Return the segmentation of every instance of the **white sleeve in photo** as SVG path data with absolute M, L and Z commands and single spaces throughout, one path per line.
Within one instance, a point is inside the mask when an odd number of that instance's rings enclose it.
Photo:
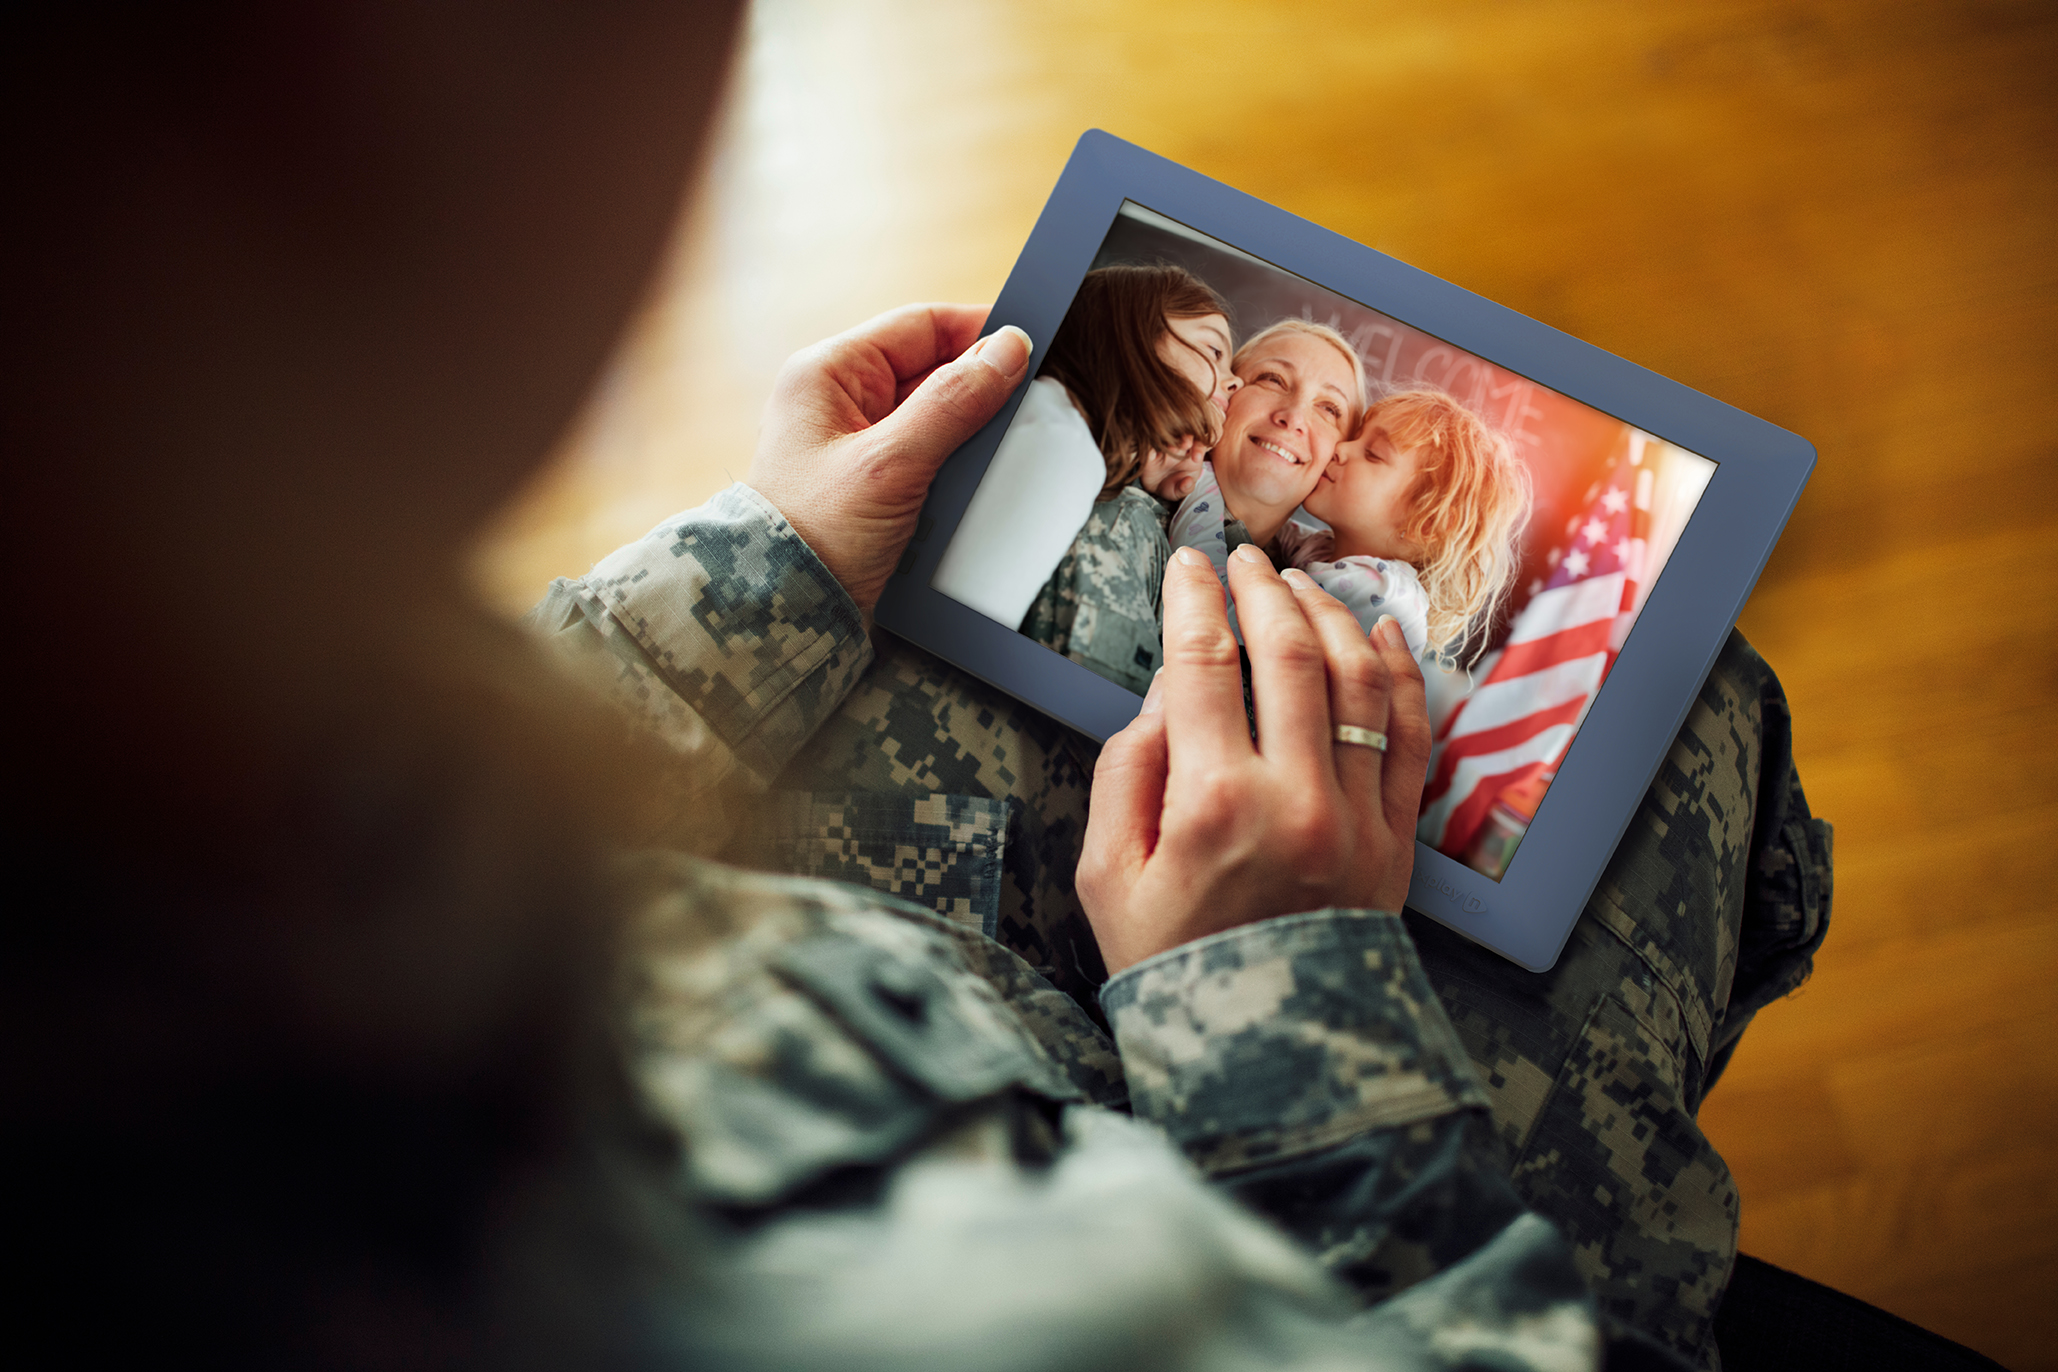
M 1087 520 L 1107 476 L 1106 463 L 1086 423 L 1059 381 L 1034 380 L 973 496 L 931 583 L 936 590 L 1013 629 L 1018 625 Z

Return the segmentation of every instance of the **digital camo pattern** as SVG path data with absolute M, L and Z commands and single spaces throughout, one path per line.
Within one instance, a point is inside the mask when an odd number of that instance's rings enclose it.
M 905 899 L 992 937 L 997 935 L 1010 802 L 969 795 L 781 792 L 771 797 L 748 838 L 733 854 L 750 865 L 851 883 Z
M 1706 1363 L 1714 1357 L 1705 1326 L 1734 1251 L 1734 1189 L 1690 1117 L 1752 1013 L 1801 979 L 1826 927 L 1830 889 L 1828 827 L 1809 818 L 1788 756 L 1785 707 L 1772 676 L 1739 639 L 1732 643 L 1557 969 L 1541 980 L 1410 916 L 1426 967 L 1483 1078 L 1526 1199 L 1568 1230 L 1616 1328 L 1641 1327 Z M 905 644 L 887 640 L 886 651 L 796 758 L 782 786 L 927 797 L 942 793 L 1011 801 L 998 932 L 1066 995 L 1090 1006 L 1101 968 L 1069 883 L 1083 828 L 1090 744 Z M 745 594 L 732 593 L 733 626 L 755 652 L 782 639 Z M 821 655 L 818 676 L 846 676 L 865 650 L 860 639 Z M 769 549 L 762 565 L 819 564 L 788 530 L 785 552 Z M 718 659 L 733 651 L 717 631 L 702 646 Z M 680 714 L 674 734 L 690 741 L 699 726 Z M 757 732 L 801 746 L 792 729 Z M 1362 1228 L 1344 1235 L 1339 1253 L 1364 1237 Z M 664 684 L 652 661 L 642 680 Z M 551 604 L 578 601 L 555 590 Z
M 791 526 L 756 493 L 737 485 L 605 559 L 586 578 L 559 580 L 529 618 L 565 660 L 606 694 L 681 764 L 676 773 L 706 790 L 725 776 L 802 795 L 770 802 L 770 833 L 736 819 L 743 805 L 676 804 L 681 819 L 661 836 L 694 852 L 726 851 L 737 860 L 867 884 L 985 927 L 1067 995 L 1089 1008 L 1106 972 L 1071 885 L 1083 833 L 1093 743 L 887 634 L 877 661 L 854 607 Z M 898 806 L 943 807 L 944 828 L 891 833 Z
M 641 648 L 649 670 L 757 778 L 769 778 L 841 701 L 871 658 L 869 643 L 854 603 L 775 509 L 757 493 L 739 483 L 702 506 L 670 518 L 642 539 L 610 554 L 570 588 L 570 594 L 604 611 Z
M 631 929 L 620 1013 L 632 1077 L 653 1124 L 673 1136 L 679 1193 L 725 1221 L 689 1226 L 700 1283 L 680 1294 L 694 1304 L 677 1347 L 727 1366 L 1117 1368 L 1593 1368 L 1599 1348 L 1592 1308 L 1561 1236 L 1512 1206 L 1420 1273 L 1405 1298 L 1368 1310 L 1307 1251 L 1203 1184 L 1160 1132 L 1076 1100 L 977 960 L 1026 971 L 976 930 L 849 886 L 749 874 L 683 857 L 651 855 L 630 863 Z M 1480 1220 L 1428 1175 L 1440 1157 L 1405 1126 L 1358 1137 L 1395 1147 L 1316 1150 L 1291 1180 L 1272 1168 L 1291 1231 L 1318 1236 L 1349 1226 L 1369 1196 L 1407 1225 L 1417 1206 Z M 1292 959 L 1331 962 L 1338 940 L 1288 939 Z M 1262 1080 L 1273 1091 L 1268 1063 L 1244 1060 L 1245 1092 Z M 1420 1251 L 1437 1236 L 1411 1232 L 1400 1249 Z M 1348 1033 L 1329 1045 L 1351 1057 Z M 1383 969 L 1366 986 L 1393 984 Z M 1306 1171 L 1319 1155 L 1330 1174 Z
M 840 1169 L 889 1164 L 952 1117 L 955 1108 L 1021 1087 L 1056 1101 L 1081 1098 L 995 991 L 967 969 L 948 936 L 855 887 L 746 873 L 683 856 L 652 855 L 632 865 L 633 909 L 622 999 L 630 1069 L 646 1105 L 686 1141 L 680 1160 L 692 1192 L 719 1204 L 762 1206 L 786 1197 Z
M 1600 1340 L 1592 1322 L 1591 1298 L 1562 1259 L 1566 1243 L 1554 1228 L 1534 1215 L 1522 1215 L 1497 1234 L 1492 1242 L 1460 1263 L 1375 1308 L 1367 1320 L 1405 1328 L 1423 1341 L 1442 1364 L 1471 1369 L 1568 1369 L 1600 1364 Z
M 732 835 L 756 828 L 763 786 L 841 700 L 873 656 L 855 605 L 778 512 L 756 492 L 737 484 L 698 508 L 671 517 L 644 538 L 612 553 L 583 578 L 559 578 L 526 619 L 564 669 L 611 702 L 645 746 L 655 743 L 666 766 L 656 770 L 654 807 L 636 841 L 711 855 L 722 851 Z
M 1084 832 L 1093 745 L 1041 713 L 884 633 L 877 658 L 839 708 L 797 754 L 775 784 L 782 790 L 832 794 L 863 793 L 926 798 L 939 793 L 1008 803 L 1009 826 L 1003 848 L 996 937 L 1062 991 L 1089 1007 L 1106 971 L 1072 885 Z
M 1325 1268 L 1369 1301 L 1385 1300 L 1453 1266 L 1527 1212 L 1509 1181 L 1506 1158 L 1485 1107 L 1475 1106 L 1411 1124 L 1346 1137 L 1332 1147 L 1281 1162 L 1214 1176 L 1214 1180 L 1256 1212 L 1267 1216 L 1313 1251 Z M 1568 1245 L 1563 1248 L 1569 1284 L 1583 1292 Z
M 527 617 L 530 627 L 542 634 L 560 662 L 624 712 L 644 739 L 658 743 L 671 758 L 690 762 L 702 785 L 712 785 L 737 771 L 738 758 L 709 726 L 707 720 L 682 699 L 640 644 L 578 579 L 558 578 Z
M 1254 542 L 1244 521 L 1231 515 L 1210 462 L 1204 462 L 1194 486 L 1170 518 L 1168 539 L 1174 548 L 1193 547 L 1208 558 L 1227 596 L 1229 583 L 1229 557 L 1236 549 Z M 1250 672 L 1247 657 L 1244 664 L 1246 704 L 1254 737 L 1256 728 L 1255 708 L 1250 698 Z M 1272 546 L 1262 548 L 1277 569 L 1287 565 L 1276 536 Z M 1233 596 L 1228 599 L 1227 615 L 1231 631 L 1243 641 Z
M 1317 1251 L 1326 1267 L 1370 1300 L 1384 1299 L 1464 1259 L 1521 1214 L 1475 1073 L 1435 998 L 1399 918 L 1384 913 L 1330 911 L 1278 919 L 1216 935 L 1141 963 L 1111 979 L 1101 995 L 1126 1067 L 1134 1111 L 1162 1127 L 1201 1168 Z
M 1457 1264 L 1394 1300 L 1363 1311 L 1295 1245 L 1203 1184 L 1156 1132 L 1104 1111 L 1075 1106 L 1062 1119 L 1062 1145 L 1050 1164 L 1026 1174 L 1000 1130 L 980 1118 L 907 1158 L 872 1206 L 789 1210 L 730 1245 L 716 1265 L 726 1288 L 683 1323 L 691 1365 L 913 1372 L 976 1367 L 985 1372 L 1255 1372 L 1259 1369 L 1429 1371 L 1566 1372 L 1597 1367 L 1600 1347 L 1590 1299 L 1579 1285 L 1561 1236 L 1533 1216 L 1515 1221 Z
M 996 941 L 998 894 L 1005 880 L 1003 861 L 1010 802 L 958 795 L 824 794 L 779 793 L 746 852 L 762 866 L 866 887 L 933 910 L 967 966 L 1005 1001 L 1046 1054 L 1083 1097 L 1101 1105 L 1127 1106 L 1127 1088 L 1113 1042 L 1075 998 L 1062 992 L 1020 956 Z M 921 920 L 914 912 L 902 910 L 903 918 Z
M 1111 979 L 1100 994 L 1125 1066 L 1135 1112 L 1161 1125 L 1202 1169 L 1212 1174 L 1238 1170 L 1330 1147 L 1365 1132 L 1404 1126 L 1487 1103 L 1460 1044 L 1440 1009 L 1398 918 L 1379 912 L 1328 912 L 1279 918 L 1214 935 L 1148 959 Z
M 1753 840 L 1753 854 L 1736 945 L 1736 964 L 1723 1016 L 1715 1023 L 1703 1092 L 1712 1087 L 1751 1020 L 1760 1009 L 1797 989 L 1812 971 L 1813 956 L 1827 935 L 1833 892 L 1833 830 L 1828 822 L 1812 817 L 1791 755 L 1791 712 L 1774 675 L 1739 636 L 1723 659 L 1736 664 L 1720 677 L 1737 704 L 1723 706 L 1748 723 L 1745 693 L 1755 694 L 1763 754 Z
M 1423 963 L 1486 1085 L 1523 1200 L 1566 1230 L 1607 1317 L 1650 1334 L 1705 1366 L 1715 1366 L 1712 1325 L 1735 1255 L 1739 1199 L 1727 1168 L 1695 1123 L 1695 1112 L 1752 1014 L 1805 979 L 1830 917 L 1829 828 L 1810 816 L 1791 760 L 1787 708 L 1775 677 L 1740 636 L 1732 635 L 1555 968 L 1539 976 L 1522 971 L 1425 919 L 1408 918 Z
M 1703 1363 L 1714 1356 L 1708 1326 L 1734 1254 L 1735 1198 L 1725 1168 L 1692 1123 L 1691 1112 L 1754 1007 L 1796 985 L 1827 924 L 1827 826 L 1808 818 L 1787 750 L 1784 703 L 1768 670 L 1739 638 L 1725 654 L 1650 800 L 1677 833 L 1666 853 L 1629 842 L 1550 979 L 1540 979 L 1412 917 L 1440 993 L 1486 1079 L 1508 1149 L 1535 1144 L 1516 1173 L 1523 1198 L 1580 1237 L 1583 1268 L 1621 1328 L 1641 1329 Z M 928 720 L 1000 719 L 1011 706 L 960 674 L 902 647 L 923 668 L 908 673 Z M 1652 1043 L 1681 1035 L 1715 1048 L 1711 1069 L 1693 1053 L 1657 1054 L 1635 1072 L 1620 1066 L 1624 1011 Z M 1738 1008 L 1717 1019 L 1715 994 L 1682 999 L 1652 969 L 1707 965 L 1706 986 L 1719 987 L 1725 958 L 1733 971 Z M 1573 1106 L 1573 1101 L 1641 1093 L 1636 1114 Z M 1670 921 L 1658 919 L 1659 880 L 1679 879 Z M 1038 869 L 1068 871 L 1077 854 L 1049 846 Z M 1736 882 L 1733 866 L 1747 847 L 1754 872 L 1748 891 Z M 1534 1126 L 1547 1096 L 1555 1100 L 1553 1130 L 1540 1134 Z M 1636 934 L 1654 961 L 1632 952 L 1617 928 Z M 1609 987 L 1621 1009 L 1601 1007 L 1596 985 Z M 1466 990 L 1467 978 L 1504 994 L 1499 999 Z M 1683 808 L 1672 785 L 1704 793 Z M 1611 1129 L 1629 1133 L 1633 1147 L 1608 1138 Z M 1754 978 L 1740 980 L 1745 948 Z M 1569 989 L 1539 994 L 1547 980 Z M 1364 1246 L 1366 1230 L 1341 1240 Z M 1396 1259 L 1393 1281 L 1411 1269 Z M 1656 833 L 1648 813 L 1638 832 Z
M 1073 997 L 1061 992 L 1015 952 L 960 923 L 937 921 L 954 943 L 966 966 L 986 983 L 1017 1017 L 1044 1054 L 1080 1095 L 1098 1105 L 1127 1110 L 1129 1104 L 1126 1077 L 1113 1040 Z M 905 911 L 905 919 L 928 918 Z
M 1171 548 L 1166 535 L 1167 508 L 1134 483 L 1093 506 L 1089 518 L 1020 623 L 1020 632 L 1139 695 L 1145 692 L 1162 662 L 1162 585 Z

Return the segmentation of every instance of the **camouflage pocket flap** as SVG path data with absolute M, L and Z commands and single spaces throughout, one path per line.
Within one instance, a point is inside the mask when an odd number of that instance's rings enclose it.
M 1010 818 L 1007 800 L 939 793 L 923 796 L 876 793 L 791 793 L 773 796 L 756 845 L 758 860 L 772 869 L 866 887 L 910 901 L 991 937 L 997 934 L 1004 851 Z
M 684 1178 L 697 1194 L 718 1204 L 751 1207 L 773 1204 L 824 1178 L 852 1169 L 891 1166 L 969 1103 L 1025 1090 L 1053 1101 L 1081 1098 L 985 980 L 965 965 L 949 924 L 852 886 L 781 878 L 655 853 L 630 874 L 637 911 L 624 964 L 622 1026 L 629 1069 L 651 1118 L 677 1132 Z
M 1163 659 L 1162 637 L 1155 621 L 1135 618 L 1103 605 L 1082 602 L 1074 621 L 1067 655 L 1109 680 L 1139 694 L 1146 692 Z
M 820 1001 L 896 1071 L 943 1101 L 957 1103 L 982 1098 L 1025 1080 L 1040 1082 L 1047 1073 L 1020 1046 L 988 1025 L 977 1024 L 949 983 L 934 969 L 889 950 L 841 935 L 798 943 L 778 954 L 777 969 Z

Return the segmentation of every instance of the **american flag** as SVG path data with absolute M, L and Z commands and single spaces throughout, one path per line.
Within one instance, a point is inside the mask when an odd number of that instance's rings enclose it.
M 1546 558 L 1549 571 L 1515 618 L 1507 643 L 1482 682 L 1451 714 L 1434 745 L 1417 837 L 1446 854 L 1463 861 L 1498 799 L 1553 773 L 1627 636 L 1645 556 L 1653 481 L 1645 435 L 1632 431 Z

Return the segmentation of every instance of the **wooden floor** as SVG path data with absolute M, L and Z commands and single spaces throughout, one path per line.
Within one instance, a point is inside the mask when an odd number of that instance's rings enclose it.
M 1837 826 L 1835 924 L 1811 984 L 1761 1016 L 1703 1117 L 1743 1188 L 1743 1247 L 1963 1340 L 2017 1369 L 2058 1368 L 2058 928 L 2051 896 L 2058 841 L 2058 9 L 2045 4 L 1407 4 L 928 0 L 891 3 L 761 0 L 702 196 L 650 307 L 564 454 L 480 549 L 481 586 L 508 609 L 744 472 L 771 375 L 786 352 L 905 299 L 991 299 L 1078 132 L 1099 125 L 1803 434 L 1819 446 L 1821 465 L 1742 622 L 1788 686 L 1809 797 Z

